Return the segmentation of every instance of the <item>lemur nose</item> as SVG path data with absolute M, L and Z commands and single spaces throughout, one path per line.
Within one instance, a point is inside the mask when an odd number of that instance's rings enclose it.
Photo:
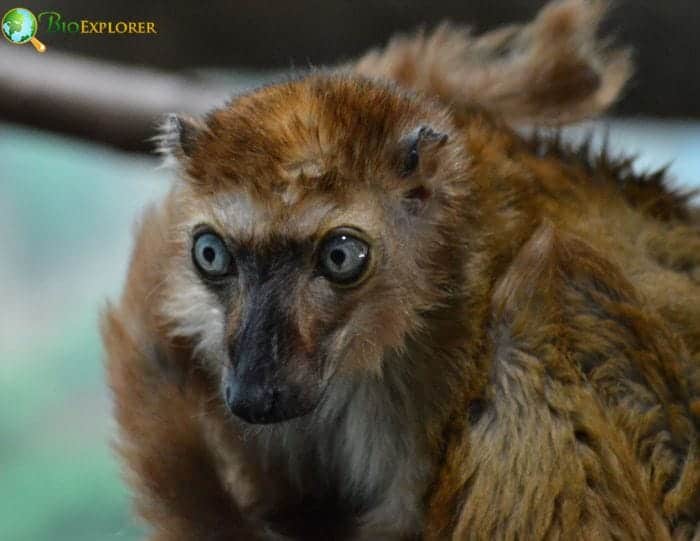
M 224 391 L 226 403 L 231 412 L 248 423 L 259 424 L 278 422 L 286 418 L 279 399 L 280 394 L 273 386 L 253 383 L 245 384 L 233 378 L 225 383 Z

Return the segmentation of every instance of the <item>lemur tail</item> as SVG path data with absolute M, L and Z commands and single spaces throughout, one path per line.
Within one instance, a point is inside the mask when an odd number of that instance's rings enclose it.
M 354 72 L 371 77 L 390 79 L 405 87 L 437 97 L 446 104 L 465 110 L 475 108 L 491 111 L 513 122 L 533 122 L 549 124 L 562 124 L 598 115 L 607 109 L 619 96 L 632 71 L 630 51 L 622 49 L 610 49 L 608 41 L 596 38 L 597 28 L 606 10 L 606 4 L 601 0 L 559 0 L 544 7 L 530 24 L 508 26 L 474 37 L 468 29 L 444 23 L 428 34 L 420 30 L 416 35 L 395 37 L 385 48 L 370 51 L 352 65 Z

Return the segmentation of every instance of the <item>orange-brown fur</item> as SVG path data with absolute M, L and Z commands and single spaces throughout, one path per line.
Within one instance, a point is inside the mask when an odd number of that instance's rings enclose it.
M 148 211 L 140 226 L 125 293 L 104 317 L 103 328 L 120 435 L 118 448 L 127 465 L 138 509 L 158 540 L 213 539 L 696 539 L 700 532 L 700 219 L 685 197 L 670 190 L 662 177 L 635 177 L 628 163 L 575 151 L 558 142 L 520 136 L 509 123 L 524 121 L 559 123 L 600 113 L 616 98 L 629 72 L 626 53 L 606 52 L 593 41 L 601 5 L 570 0 L 549 5 L 532 24 L 476 37 L 444 27 L 429 37 L 402 38 L 337 72 L 317 73 L 242 95 L 202 120 L 183 120 L 186 129 L 164 139 L 177 161 L 180 178 L 162 204 Z M 246 316 L 245 291 L 221 304 L 197 281 L 190 257 L 191 229 L 203 219 L 255 253 L 293 240 L 310 251 L 326 230 L 350 224 L 363 229 L 378 254 L 370 275 L 353 289 L 336 290 L 301 269 L 289 280 L 282 310 L 294 329 L 287 370 L 302 385 L 326 385 L 313 413 L 271 426 L 247 425 L 226 412 L 218 387 L 227 359 L 224 345 Z M 425 124 L 448 138 L 422 147 L 418 169 L 407 175 L 399 173 L 405 134 Z

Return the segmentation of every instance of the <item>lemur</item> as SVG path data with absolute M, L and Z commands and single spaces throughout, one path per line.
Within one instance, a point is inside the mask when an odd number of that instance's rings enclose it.
M 393 39 L 386 47 L 332 69 L 320 69 L 238 95 L 204 117 L 170 116 L 160 142 L 176 177 L 166 198 L 145 212 L 140 222 L 123 297 L 105 310 L 102 322 L 108 372 L 120 432 L 117 446 L 151 540 L 225 540 L 700 539 L 700 214 L 687 195 L 671 188 L 664 174 L 635 174 L 630 160 L 584 146 L 574 147 L 526 126 L 559 126 L 603 113 L 618 97 L 631 72 L 630 53 L 595 37 L 604 8 L 601 2 L 566 0 L 547 5 L 530 24 L 503 28 L 478 36 L 453 26 Z

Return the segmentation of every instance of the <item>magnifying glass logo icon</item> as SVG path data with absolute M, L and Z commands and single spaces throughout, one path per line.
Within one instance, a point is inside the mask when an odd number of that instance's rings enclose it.
M 42 53 L 46 51 L 46 46 L 39 40 L 35 37 L 38 29 L 38 23 L 36 17 L 30 10 L 20 7 L 16 7 L 6 12 L 3 17 L 0 26 L 3 36 L 12 44 L 19 45 L 30 42 L 38 52 Z

